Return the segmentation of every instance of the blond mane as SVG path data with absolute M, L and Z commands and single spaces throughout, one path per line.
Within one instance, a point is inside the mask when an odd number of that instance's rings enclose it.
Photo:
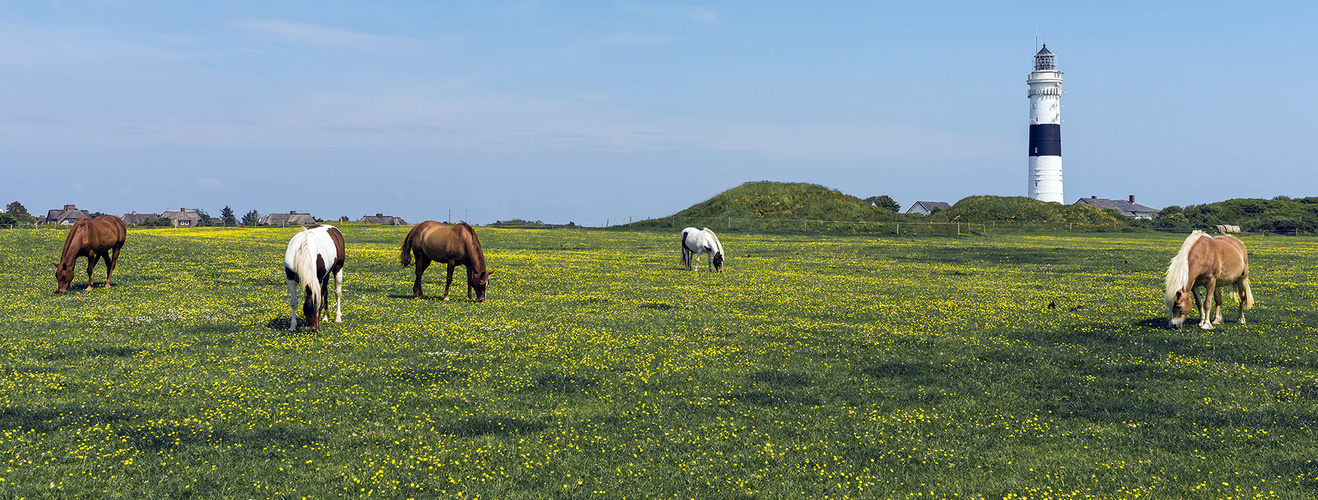
M 1169 307 L 1175 302 L 1177 292 L 1184 290 L 1189 284 L 1190 279 L 1189 272 L 1188 254 L 1196 242 L 1203 237 L 1209 237 L 1206 233 L 1200 230 L 1195 230 L 1184 241 L 1177 254 L 1172 260 L 1168 268 L 1165 281 L 1165 302 Z

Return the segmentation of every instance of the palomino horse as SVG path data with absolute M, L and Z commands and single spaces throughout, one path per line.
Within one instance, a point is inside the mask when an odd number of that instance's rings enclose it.
M 76 222 L 70 229 L 61 252 L 61 259 L 56 265 L 57 293 L 64 293 L 69 290 L 73 277 L 77 257 L 87 257 L 88 263 L 87 271 L 88 279 L 87 289 L 93 288 L 92 275 L 95 266 L 100 258 L 106 259 L 107 273 L 106 288 L 110 287 L 112 274 L 115 268 L 120 251 L 126 240 L 126 226 L 120 218 L 112 215 L 102 215 L 94 219 L 83 219 Z
M 468 278 L 467 298 L 472 301 L 473 288 L 476 294 L 475 301 L 480 302 L 484 301 L 491 271 L 487 270 L 484 254 L 479 240 L 473 228 L 463 221 L 450 227 L 431 219 L 413 226 L 401 244 L 400 264 L 405 267 L 411 264 L 414 256 L 416 261 L 414 290 L 413 298 L 425 298 L 422 289 L 422 275 L 432 261 L 447 264 L 447 277 L 442 300 L 448 300 L 454 269 L 458 264 L 466 267 Z
M 705 252 L 711 256 L 711 270 L 722 272 L 725 255 L 723 248 L 716 235 L 709 229 L 698 230 L 693 227 L 687 227 L 682 232 L 681 243 L 683 264 L 687 270 L 698 270 L 700 253 Z
M 1189 314 L 1191 295 L 1201 316 L 1200 328 L 1205 329 L 1223 323 L 1221 289 L 1228 286 L 1238 297 L 1239 302 L 1238 323 L 1245 324 L 1244 310 L 1253 306 L 1253 297 L 1248 277 L 1248 254 L 1243 244 L 1234 237 L 1224 235 L 1213 237 L 1197 229 L 1185 240 L 1178 253 L 1171 262 L 1166 275 L 1165 302 L 1169 312 L 1169 327 L 1179 328 Z M 1215 304 L 1216 318 L 1210 323 L 1210 316 Z M 1202 286 L 1206 290 L 1201 300 L 1198 290 Z
M 290 331 L 297 331 L 298 284 L 302 284 L 305 295 L 303 313 L 311 332 L 319 331 L 322 313 L 327 316 L 328 282 L 331 275 L 335 277 L 336 307 L 335 322 L 342 322 L 341 310 L 343 271 L 345 260 L 345 246 L 342 234 L 335 226 L 315 225 L 301 230 L 291 238 L 286 251 L 284 262 L 291 312 Z

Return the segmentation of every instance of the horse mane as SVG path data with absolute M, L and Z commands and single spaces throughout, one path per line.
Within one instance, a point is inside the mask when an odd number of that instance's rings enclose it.
M 64 264 L 69 255 L 70 247 L 72 247 L 75 237 L 80 234 L 80 231 L 85 231 L 87 226 L 90 225 L 89 219 L 80 219 L 72 225 L 61 250 L 60 264 Z M 75 256 L 71 260 L 76 259 L 76 254 Z
M 298 235 L 302 237 L 293 256 L 294 269 L 297 273 L 301 282 L 308 290 L 308 296 L 307 301 L 312 303 L 315 311 L 319 311 L 321 306 L 321 284 L 317 275 L 316 258 L 318 254 L 312 242 L 310 229 L 304 227 Z
M 453 226 L 456 229 L 460 228 L 468 234 L 475 249 L 475 256 L 471 257 L 473 262 L 477 262 L 480 269 L 482 271 L 486 269 L 486 265 L 483 250 L 480 241 L 472 227 L 464 221 L 461 221 Z
M 713 231 L 706 227 L 701 230 L 710 236 L 715 244 L 716 248 L 718 254 L 723 254 L 724 252 L 721 242 L 718 238 Z
M 1164 294 L 1165 292 L 1165 303 L 1169 305 L 1175 302 L 1177 292 L 1185 289 L 1190 280 L 1189 271 L 1188 255 L 1192 247 L 1202 238 L 1208 236 L 1204 231 L 1194 230 L 1184 241 L 1177 254 L 1171 261 L 1166 276 Z

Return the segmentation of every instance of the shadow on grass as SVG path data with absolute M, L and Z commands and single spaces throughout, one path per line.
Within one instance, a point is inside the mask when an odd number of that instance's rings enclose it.
M 758 382 L 770 384 L 776 386 L 798 387 L 810 385 L 813 385 L 813 380 L 808 376 L 803 374 L 783 372 L 775 370 L 767 370 L 746 375 L 748 379 L 754 382 Z
M 824 403 L 821 399 L 813 396 L 784 393 L 772 393 L 756 391 L 734 393 L 724 397 L 722 399 L 736 403 L 743 403 L 763 407 L 775 407 L 784 405 L 801 406 L 818 406 Z
M 464 380 L 470 375 L 469 372 L 455 370 L 426 368 L 410 368 L 391 372 L 386 377 L 397 382 L 418 385 L 427 385 L 441 383 L 446 383 L 457 380 Z
M 488 435 L 506 435 L 538 432 L 548 427 L 544 423 L 530 422 L 519 419 L 501 419 L 473 418 L 461 420 L 450 425 L 440 427 L 435 430 L 440 434 L 462 437 L 474 437 Z
M 43 359 L 49 361 L 73 358 L 89 357 L 131 357 L 147 351 L 143 349 L 121 346 L 102 346 L 82 351 L 74 351 L 54 353 L 43 357 Z
M 142 413 L 140 409 L 130 408 L 102 411 L 80 407 L 64 407 L 53 409 L 0 408 L 0 429 L 7 429 L 27 431 L 54 432 L 66 426 L 82 426 L 102 424 L 109 424 L 136 419 Z
M 570 394 L 585 393 L 599 384 L 599 380 L 589 376 L 551 374 L 536 375 L 531 385 L 524 388 L 527 390 L 557 394 Z

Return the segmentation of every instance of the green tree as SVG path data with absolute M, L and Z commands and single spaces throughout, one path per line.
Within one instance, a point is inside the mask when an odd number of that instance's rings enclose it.
M 898 212 L 900 209 L 900 204 L 888 195 L 882 195 L 878 196 L 874 196 L 863 200 L 877 207 L 889 210 L 893 212 Z
M 17 201 L 14 201 L 6 205 L 6 213 L 14 218 L 18 223 L 28 223 L 35 222 L 35 217 L 31 215 L 21 203 Z
M 212 226 L 213 224 L 212 218 L 205 210 L 200 208 L 196 208 L 195 210 L 198 214 L 201 220 L 201 226 Z
M 257 210 L 253 209 L 247 213 L 242 217 L 242 225 L 249 226 L 255 226 L 260 222 L 261 214 Z
M 4 213 L 0 213 L 0 226 L 4 226 L 13 225 L 18 222 L 16 218 L 12 215 L 6 212 Z
M 221 217 L 223 225 L 227 227 L 230 226 L 237 226 L 238 222 L 235 216 L 234 212 L 230 207 L 226 205 L 221 211 Z

